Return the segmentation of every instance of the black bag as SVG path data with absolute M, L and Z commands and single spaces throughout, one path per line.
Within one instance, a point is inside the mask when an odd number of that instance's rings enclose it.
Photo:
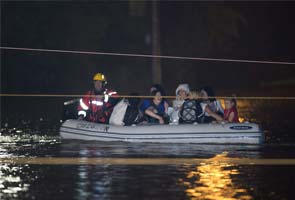
M 189 123 L 200 122 L 200 119 L 203 113 L 201 106 L 199 101 L 193 100 L 185 100 L 185 101 L 182 106 L 180 113 L 180 122 L 183 123 Z
M 136 107 L 132 106 L 128 106 L 125 114 L 124 119 L 123 121 L 125 126 L 129 126 L 133 124 L 137 124 L 139 119 L 139 109 Z
M 129 98 L 128 101 L 129 104 L 126 110 L 126 112 L 123 121 L 125 126 L 129 126 L 133 124 L 137 124 L 139 122 L 140 118 L 140 114 L 138 106 L 140 102 L 140 99 L 138 98 Z M 138 96 L 138 94 L 136 93 L 131 93 L 130 95 L 134 96 Z

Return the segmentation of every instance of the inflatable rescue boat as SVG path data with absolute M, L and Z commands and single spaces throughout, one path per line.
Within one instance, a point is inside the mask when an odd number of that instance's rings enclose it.
M 113 141 L 136 142 L 168 143 L 207 143 L 230 144 L 260 144 L 264 142 L 264 135 L 262 130 L 257 123 L 220 123 L 198 124 L 183 124 L 147 125 L 120 126 L 105 124 L 94 123 L 81 120 L 75 120 L 71 119 L 65 121 L 60 128 L 60 134 L 63 139 L 88 140 L 104 141 L 109 142 Z

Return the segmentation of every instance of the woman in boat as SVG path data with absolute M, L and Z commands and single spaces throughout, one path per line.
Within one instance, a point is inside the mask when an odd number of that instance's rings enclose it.
M 215 98 L 215 94 L 213 90 L 210 86 L 206 86 L 206 87 L 201 88 L 201 97 L 203 100 L 203 102 L 202 103 L 207 105 L 213 113 L 217 114 L 218 115 L 223 119 L 224 111 L 221 105 L 220 101 Z M 216 118 L 212 117 L 212 113 L 205 111 L 204 123 L 209 123 L 215 120 L 215 119 Z
M 237 108 L 237 103 L 235 98 L 233 95 L 233 98 L 229 99 L 225 99 L 224 102 L 225 107 L 224 114 L 224 120 L 228 122 L 235 123 L 239 123 L 239 120 Z
M 164 89 L 163 89 L 161 85 L 157 84 L 155 84 L 151 86 L 150 91 L 150 93 L 153 97 L 154 95 L 152 94 L 156 91 L 159 91 L 163 97 L 163 95 L 165 95 Z M 147 108 L 146 106 L 149 106 L 150 102 L 150 99 L 144 99 L 140 107 L 141 114 L 142 113 L 144 113 Z M 168 109 L 169 105 L 166 99 L 162 98 L 162 102 L 160 103 L 163 103 L 165 110 L 166 115 L 168 113 Z
M 153 84 L 150 89 L 150 93 L 152 93 L 154 91 L 160 91 L 162 95 L 163 96 L 167 95 L 166 94 L 163 88 L 160 84 Z M 165 111 L 166 115 L 168 113 L 168 109 L 169 105 L 168 101 L 164 98 L 162 98 L 163 104 L 164 102 Z
M 144 116 L 147 122 L 150 123 L 155 123 L 164 124 L 168 122 L 167 120 L 167 116 L 165 112 L 165 109 L 164 102 L 162 99 L 162 94 L 160 90 L 155 90 L 151 93 L 154 97 L 153 99 L 145 100 L 141 106 L 140 109 L 143 110 Z
M 176 98 L 173 102 L 173 105 L 175 105 L 179 107 L 181 107 L 183 103 L 188 96 L 190 91 L 189 86 L 188 84 L 179 84 L 179 85 L 176 90 Z
M 177 99 L 173 100 L 173 108 L 170 113 L 169 111 L 170 121 L 173 123 L 178 123 L 179 119 L 179 113 L 184 102 L 187 98 L 190 91 L 189 86 L 188 84 L 179 84 L 176 90 L 176 98 Z

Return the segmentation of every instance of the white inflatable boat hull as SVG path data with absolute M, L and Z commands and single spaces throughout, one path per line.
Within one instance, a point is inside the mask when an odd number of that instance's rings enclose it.
M 60 134 L 63 139 L 91 140 L 102 141 L 115 141 L 138 142 L 169 143 L 229 143 L 260 144 L 264 142 L 264 134 L 257 124 L 251 123 L 241 123 L 209 124 L 191 124 L 169 125 L 148 125 L 126 126 L 119 126 L 104 124 L 93 123 L 79 120 L 67 120 L 62 125 L 60 129 Z

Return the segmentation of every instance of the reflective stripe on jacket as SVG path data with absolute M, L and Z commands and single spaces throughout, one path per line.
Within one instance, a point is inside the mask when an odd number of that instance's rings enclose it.
M 112 111 L 114 104 L 114 103 L 110 101 L 110 97 L 112 96 L 116 96 L 117 92 L 111 91 L 106 89 L 101 95 L 95 95 L 94 91 L 88 91 L 80 101 L 78 108 L 78 116 L 83 115 L 83 117 L 87 120 L 92 122 L 107 123 Z

